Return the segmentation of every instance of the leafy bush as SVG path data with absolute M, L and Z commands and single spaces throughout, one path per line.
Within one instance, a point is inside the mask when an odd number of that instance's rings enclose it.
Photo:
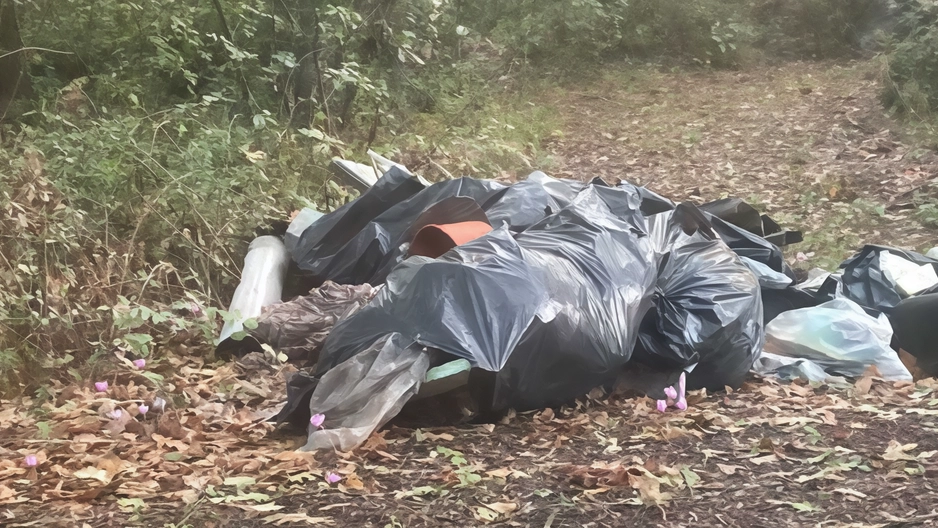
M 883 97 L 884 103 L 901 111 L 909 111 L 925 118 L 938 108 L 938 3 L 922 0 L 907 0 L 902 3 L 901 12 L 894 36 L 889 43 L 885 58 L 886 64 L 885 87 Z
M 760 33 L 756 44 L 777 54 L 799 57 L 823 58 L 841 56 L 858 49 L 862 39 L 888 16 L 888 2 L 884 0 L 798 0 L 790 1 L 768 0 L 755 0 L 752 4 L 752 16 L 754 23 L 760 27 Z
M 709 0 L 689 2 L 678 0 L 634 0 L 629 3 L 626 32 L 622 41 L 622 48 L 632 55 L 688 58 L 698 63 L 719 66 L 732 66 L 738 62 L 740 48 L 746 46 L 753 30 L 746 22 L 744 3 L 738 0 L 719 1 Z

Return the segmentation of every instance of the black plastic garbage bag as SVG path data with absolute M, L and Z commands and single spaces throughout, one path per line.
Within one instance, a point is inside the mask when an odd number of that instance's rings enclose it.
M 899 347 L 915 357 L 917 369 L 927 376 L 938 376 L 938 293 L 912 297 L 899 302 L 889 316 Z
M 385 288 L 370 305 L 335 326 L 324 347 L 316 375 L 322 375 L 351 358 L 381 337 L 395 332 L 426 347 L 469 360 L 478 369 L 492 372 L 483 409 L 534 408 L 567 401 L 610 379 L 630 358 L 639 322 L 651 304 L 651 295 L 656 273 L 652 245 L 645 234 L 638 193 L 620 189 L 590 185 L 578 193 L 571 204 L 513 238 L 505 225 L 436 259 L 413 257 L 399 265 L 390 275 Z
M 644 220 L 640 213 L 641 197 L 635 190 L 592 185 L 581 193 L 571 206 L 517 236 L 527 263 L 541 272 L 550 297 L 499 372 L 492 374 L 491 408 L 495 410 L 507 408 L 528 409 L 563 403 L 600 385 L 611 385 L 621 369 L 631 358 L 639 323 L 650 307 L 656 272 L 652 245 L 644 230 Z M 476 397 L 483 410 L 488 402 Z
M 340 258 L 340 251 L 349 252 L 348 246 L 356 242 L 355 238 L 372 221 L 381 214 L 424 189 L 424 185 L 412 175 L 398 168 L 392 168 L 379 179 L 376 184 L 358 198 L 334 211 L 318 219 L 305 229 L 296 241 L 292 251 L 292 256 L 302 269 L 319 278 L 319 284 L 333 278 L 339 279 L 339 269 L 349 264 Z M 365 251 L 366 247 L 354 248 L 362 255 Z
M 763 238 L 777 246 L 783 246 L 803 241 L 802 233 L 795 231 L 783 230 L 780 225 L 768 216 L 760 213 L 751 205 L 738 198 L 726 198 L 702 204 L 700 209 L 744 230 Z
M 739 256 L 746 257 L 766 265 L 774 271 L 782 273 L 791 278 L 795 278 L 794 272 L 787 263 L 780 248 L 761 237 L 712 215 L 706 215 L 713 229 L 727 245 L 731 249 Z
M 633 360 L 669 375 L 675 371 L 688 370 L 687 383 L 689 389 L 719 390 L 726 386 L 739 387 L 760 353 L 764 342 L 762 305 L 759 281 L 746 264 L 717 237 L 705 215 L 692 205 L 682 204 L 672 213 L 665 213 L 648 218 L 650 231 L 660 254 L 655 300 L 656 308 L 646 314 L 642 324 Z
M 920 266 L 930 266 L 938 273 L 938 261 L 915 252 L 890 247 L 874 245 L 867 245 L 856 255 L 842 263 L 843 274 L 839 279 L 831 277 L 822 286 L 818 293 L 829 296 L 835 296 L 838 291 L 845 297 L 868 309 L 888 313 L 905 298 L 911 296 L 901 292 L 898 284 L 892 280 L 882 266 L 882 253 L 886 252 L 910 263 Z M 938 285 L 916 293 L 920 295 L 938 292 Z
M 414 193 L 409 192 L 418 181 L 398 168 L 392 168 L 363 196 L 310 225 L 299 240 L 293 255 L 300 269 L 307 271 L 320 281 L 330 280 L 344 284 L 382 283 L 385 278 L 377 275 L 380 270 L 389 268 L 386 263 L 400 257 L 401 247 L 417 220 L 433 206 L 446 199 L 468 197 L 481 204 L 505 186 L 492 181 L 463 178 L 441 182 Z M 369 204 L 376 201 L 382 209 L 376 215 Z M 450 222 L 461 221 L 461 218 L 452 218 Z
M 521 250 L 506 228 L 502 228 L 454 249 L 438 259 L 414 256 L 401 263 L 390 275 L 385 286 L 370 304 L 335 327 L 327 339 L 315 373 L 321 375 L 357 354 L 378 338 L 395 332 L 422 344 L 471 361 L 475 365 L 492 370 L 499 370 L 547 298 L 547 291 L 537 274 L 522 257 Z
M 525 180 L 505 188 L 489 199 L 487 203 L 483 205 L 489 223 L 495 228 L 505 224 L 512 232 L 520 232 L 525 230 L 569 204 L 575 195 L 568 200 L 563 196 L 551 195 L 546 185 L 552 185 L 556 182 L 557 186 L 565 184 L 540 173 L 534 173 Z
M 699 206 L 701 210 L 760 237 L 765 237 L 765 231 L 761 214 L 753 207 L 739 198 L 726 198 L 706 203 Z

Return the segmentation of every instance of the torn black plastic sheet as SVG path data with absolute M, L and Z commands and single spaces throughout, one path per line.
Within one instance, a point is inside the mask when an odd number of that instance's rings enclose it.
M 400 168 L 392 168 L 379 179 L 376 184 L 353 201 L 318 219 L 306 228 L 295 243 L 292 255 L 294 261 L 320 284 L 330 279 L 336 282 L 357 284 L 365 281 L 354 281 L 345 280 L 352 272 L 348 267 L 354 267 L 357 258 L 366 254 L 370 246 L 376 243 L 374 238 L 367 240 L 360 235 L 371 222 L 385 212 L 418 193 L 425 188 L 422 182 Z
M 803 237 L 800 232 L 783 230 L 781 226 L 767 215 L 759 213 L 754 207 L 738 198 L 725 198 L 700 205 L 700 209 L 744 230 L 763 238 L 779 247 L 803 241 Z
M 380 284 L 385 278 L 378 276 L 379 270 L 387 268 L 386 263 L 401 255 L 401 248 L 415 221 L 429 209 L 443 200 L 466 196 L 480 204 L 505 186 L 495 182 L 465 178 L 444 181 L 423 189 L 421 184 L 398 169 L 392 168 L 367 192 L 358 199 L 313 223 L 300 238 L 293 256 L 299 267 L 320 281 L 330 280 L 345 284 Z M 371 201 L 381 206 L 378 210 L 371 208 Z

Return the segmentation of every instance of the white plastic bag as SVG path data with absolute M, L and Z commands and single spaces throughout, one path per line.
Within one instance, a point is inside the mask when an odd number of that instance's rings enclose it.
M 818 306 L 790 311 L 781 314 L 767 325 L 765 351 L 776 355 L 810 360 L 823 368 L 831 376 L 860 377 L 870 365 L 875 365 L 886 380 L 911 380 L 912 376 L 890 346 L 892 328 L 885 315 L 875 318 L 870 316 L 856 303 L 847 299 L 836 299 Z
M 348 451 L 365 442 L 370 435 L 399 413 L 406 402 L 418 392 L 429 368 L 429 356 L 422 346 L 409 344 L 396 333 L 380 339 L 366 350 L 350 358 L 323 375 L 314 391 L 310 401 L 311 415 L 324 414 L 323 429 L 311 428 L 306 445 L 300 451 L 314 451 L 318 449 L 333 449 L 341 451 Z

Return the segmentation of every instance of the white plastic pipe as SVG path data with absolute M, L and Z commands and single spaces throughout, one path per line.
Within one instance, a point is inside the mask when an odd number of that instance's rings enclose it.
M 260 316 L 262 308 L 281 301 L 284 279 L 290 258 L 285 246 L 279 237 L 271 236 L 261 236 L 252 241 L 245 257 L 241 280 L 233 296 L 228 312 L 238 317 L 226 322 L 219 336 L 219 343 L 242 330 L 244 321 Z

